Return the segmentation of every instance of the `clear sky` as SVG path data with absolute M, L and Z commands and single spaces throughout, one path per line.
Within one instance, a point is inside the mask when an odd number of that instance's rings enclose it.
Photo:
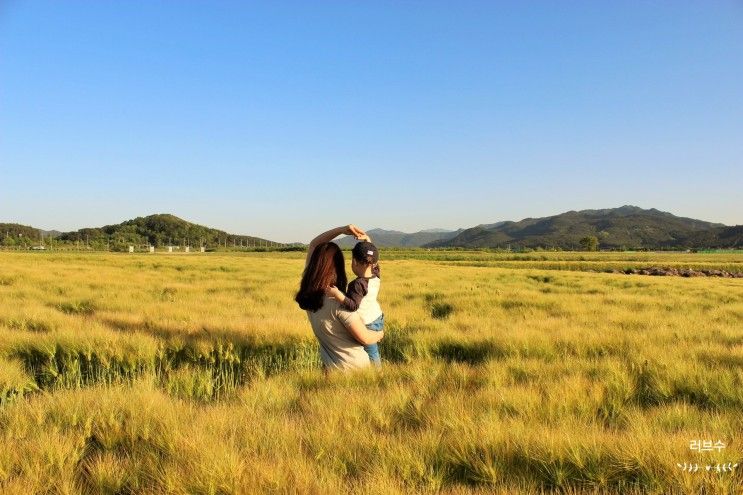
M 596 1 L 530 2 L 344 1 L 248 2 L 163 0 L 75 1 L 0 0 L 0 220 L 62 230 L 116 223 L 138 216 L 168 212 L 201 224 L 280 241 L 307 241 L 318 231 L 344 223 L 409 231 L 438 227 L 454 228 L 581 209 L 634 205 L 727 224 L 743 224 L 743 4 L 739 1 Z

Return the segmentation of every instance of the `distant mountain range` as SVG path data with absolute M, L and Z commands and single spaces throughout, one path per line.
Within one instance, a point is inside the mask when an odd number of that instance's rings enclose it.
M 518 221 L 501 221 L 458 230 L 429 229 L 411 233 L 376 228 L 368 231 L 374 242 L 381 247 L 480 248 L 541 248 L 579 249 L 581 239 L 588 236 L 596 236 L 602 249 L 676 249 L 699 248 L 743 248 L 743 225 L 730 226 L 677 216 L 653 208 L 649 209 L 626 205 L 618 208 L 593 210 L 570 211 L 548 217 L 528 218 Z M 170 214 L 158 214 L 133 219 L 117 224 L 94 228 L 85 228 L 72 232 L 42 231 L 33 227 L 10 223 L 0 223 L 0 245 L 27 245 L 40 242 L 43 233 L 45 239 L 54 238 L 54 242 L 71 243 L 84 243 L 94 246 L 121 246 L 129 244 L 212 246 L 254 246 L 277 245 L 281 244 L 257 237 L 233 234 L 189 222 Z M 352 247 L 357 240 L 345 236 L 337 241 L 342 247 Z
M 407 233 L 391 230 L 386 230 L 375 228 L 367 231 L 367 232 L 377 247 L 420 247 L 435 242 L 448 240 L 453 238 L 463 231 L 463 229 L 452 231 L 441 229 L 430 229 L 412 233 Z M 335 241 L 342 247 L 352 247 L 357 242 L 355 238 L 347 236 Z
M 381 247 L 476 248 L 499 248 L 516 250 L 526 248 L 557 248 L 565 250 L 580 249 L 580 239 L 589 236 L 597 237 L 601 249 L 676 249 L 699 248 L 743 248 L 743 226 L 728 227 L 722 224 L 677 216 L 653 208 L 645 209 L 636 206 L 627 205 L 617 208 L 592 210 L 570 211 L 552 216 L 537 218 L 527 218 L 520 221 L 503 221 L 452 231 L 433 229 L 412 233 L 375 229 L 368 231 L 374 242 Z M 338 241 L 343 247 L 350 247 L 356 242 L 354 238 L 346 237 Z
M 541 247 L 546 248 L 579 249 L 581 239 L 588 236 L 598 237 L 600 248 L 619 249 L 670 249 L 716 247 L 743 247 L 743 226 L 732 227 L 678 216 L 652 208 L 646 209 L 627 205 L 618 208 L 594 210 L 568 211 L 557 215 L 539 218 L 527 218 L 517 222 L 509 221 L 466 229 L 450 239 L 444 239 L 427 243 L 427 247 L 456 247 L 475 248 L 482 247 L 519 249 Z

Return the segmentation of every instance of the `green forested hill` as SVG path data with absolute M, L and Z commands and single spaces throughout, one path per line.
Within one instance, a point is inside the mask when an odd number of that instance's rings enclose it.
M 192 223 L 170 214 L 156 214 L 144 217 L 139 217 L 114 225 L 109 225 L 98 228 L 86 228 L 73 232 L 62 233 L 57 239 L 63 241 L 95 243 L 108 242 L 136 244 L 149 244 L 157 247 L 168 245 L 212 246 L 223 245 L 231 246 L 236 245 L 266 245 L 272 242 L 256 237 L 230 234 L 223 231 Z
M 633 205 L 610 209 L 571 211 L 548 217 L 524 219 L 518 222 L 504 222 L 490 226 L 480 226 L 465 230 L 452 239 L 429 243 L 429 247 L 446 247 L 537 248 L 580 249 L 580 239 L 589 236 L 598 237 L 600 248 L 621 249 L 674 249 L 698 247 L 734 247 L 735 236 L 728 233 L 729 228 L 722 225 L 678 216 L 655 209 L 643 209 Z M 722 234 L 732 237 L 723 239 Z
M 25 246 L 34 244 L 38 244 L 41 240 L 41 231 L 33 227 L 14 223 L 0 223 L 0 244 L 8 246 Z
M 685 247 L 696 248 L 743 248 L 743 225 L 732 226 L 718 227 L 707 230 L 691 233 L 684 241 Z
M 281 244 L 257 237 L 233 234 L 189 222 L 170 214 L 156 214 L 125 221 L 119 224 L 93 228 L 85 228 L 71 232 L 45 232 L 37 228 L 11 223 L 0 223 L 0 245 L 15 247 L 28 247 L 38 245 L 43 243 L 61 247 L 65 245 L 84 245 L 94 249 L 123 249 L 130 245 L 142 246 L 151 245 L 157 247 L 170 245 L 214 248 L 219 246 L 228 247 L 238 246 L 249 247 L 276 246 Z

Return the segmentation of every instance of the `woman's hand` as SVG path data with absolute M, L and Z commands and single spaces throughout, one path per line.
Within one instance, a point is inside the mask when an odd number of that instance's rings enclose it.
M 370 237 L 365 231 L 352 224 L 348 226 L 350 232 L 346 235 L 352 235 L 359 241 L 363 241 L 372 242 Z
M 363 238 L 369 239 L 365 231 L 353 224 L 349 224 L 346 228 L 345 235 L 353 235 L 357 239 L 361 240 Z

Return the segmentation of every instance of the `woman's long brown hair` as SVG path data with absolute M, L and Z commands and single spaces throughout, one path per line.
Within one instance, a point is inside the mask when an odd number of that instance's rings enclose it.
M 325 289 L 333 285 L 345 293 L 347 282 L 343 252 L 336 243 L 328 242 L 319 245 L 315 248 L 305 269 L 300 284 L 300 288 L 295 297 L 295 301 L 299 304 L 300 308 L 314 312 L 322 308 L 325 295 Z

